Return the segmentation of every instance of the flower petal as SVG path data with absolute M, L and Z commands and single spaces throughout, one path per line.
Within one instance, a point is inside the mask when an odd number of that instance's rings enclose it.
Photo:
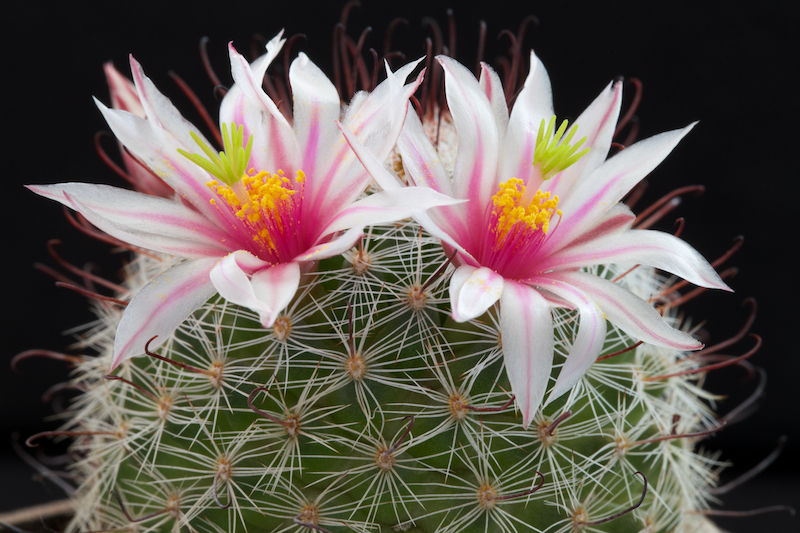
M 483 62 L 480 63 L 481 68 L 480 85 L 488 100 L 494 113 L 498 131 L 498 136 L 499 146 L 503 146 L 509 122 L 509 111 L 501 81 L 498 75 L 490 66 Z
M 466 207 L 469 219 L 474 221 L 483 220 L 485 207 L 498 188 L 497 173 L 499 141 L 497 125 L 494 112 L 483 90 L 473 74 L 461 64 L 446 56 L 437 57 L 445 72 L 445 89 L 448 103 L 458 135 L 459 146 L 454 171 L 454 185 L 455 197 L 469 199 L 470 203 Z
M 559 206 L 565 216 L 559 224 L 560 239 L 552 239 L 545 245 L 543 252 L 549 252 L 568 244 L 597 222 L 608 209 L 617 204 L 631 189 L 657 166 L 674 148 L 683 137 L 693 128 L 694 123 L 685 128 L 659 134 L 634 144 L 606 161 L 602 166 L 581 182 Z
M 515 177 L 521 179 L 529 186 L 538 188 L 540 183 L 529 183 L 529 179 L 534 172 L 533 161 L 536 137 L 543 118 L 546 123 L 554 115 L 551 84 L 546 69 L 532 50 L 530 56 L 530 69 L 522 89 L 515 101 L 510 116 L 505 141 L 502 147 L 503 153 L 500 159 L 499 183 Z M 537 178 L 541 175 L 536 171 Z
M 302 262 L 307 261 L 315 261 L 339 255 L 354 247 L 355 245 L 363 235 L 363 227 L 360 226 L 349 229 L 336 237 L 329 240 L 323 240 L 295 257 L 294 261 Z
M 230 250 L 235 241 L 230 235 L 215 226 L 199 213 L 176 201 L 109 186 L 79 183 L 63 183 L 65 184 L 27 186 L 34 192 L 57 201 L 80 212 L 93 224 L 110 235 L 133 245 L 182 257 L 220 257 Z
M 397 142 L 397 147 L 400 154 L 405 172 L 411 179 L 416 186 L 431 188 L 449 196 L 453 196 L 453 187 L 452 182 L 436 150 L 433 146 L 424 130 L 421 122 L 417 114 L 413 109 L 409 109 L 400 135 Z
M 302 157 L 301 168 L 309 178 L 306 187 L 306 195 L 312 198 L 317 198 L 316 188 L 324 183 L 326 179 L 314 179 L 323 177 L 332 164 L 330 152 L 340 134 L 335 124 L 340 115 L 340 99 L 335 87 L 325 75 L 302 51 L 291 64 L 289 74 L 294 103 L 294 130 Z
M 423 81 L 424 69 L 410 84 L 404 85 L 405 79 L 423 59 L 421 58 L 402 67 L 394 74 L 386 63 L 387 78 L 370 93 L 362 91 L 356 94 L 347 109 L 341 122 L 362 139 L 364 143 L 381 161 L 388 157 L 395 145 L 407 115 L 409 99 Z
M 607 319 L 630 336 L 654 345 L 681 350 L 696 350 L 702 348 L 702 344 L 688 334 L 670 326 L 652 305 L 617 284 L 585 272 L 572 271 L 568 272 L 552 272 L 541 277 L 557 279 L 582 291 L 588 296 L 601 308 Z
M 302 89 L 316 95 L 323 78 L 335 95 L 336 113 L 322 113 L 327 106 L 311 99 L 303 106 L 312 106 L 311 110 L 303 110 L 298 122 L 298 93 L 295 88 L 295 130 L 305 151 L 302 169 L 308 177 L 304 192 L 304 224 L 310 231 L 319 233 L 334 215 L 358 198 L 367 187 L 370 177 L 343 139 L 336 122 L 339 117 L 339 103 L 338 94 L 319 69 L 309 62 L 303 63 L 299 58 L 293 62 L 292 69 L 297 71 L 296 78 L 308 86 Z M 343 126 L 354 133 L 368 149 L 380 159 L 384 159 L 395 144 L 405 118 L 409 98 L 421 81 L 421 75 L 413 82 L 404 86 L 403 81 L 413 68 L 414 64 L 401 68 L 396 75 L 387 70 L 387 79 L 371 93 L 360 92 L 356 94 L 342 119 Z M 315 119 L 303 118 L 306 114 L 315 114 L 313 106 L 319 108 Z M 302 123 L 303 119 L 308 121 L 306 134 Z M 318 169 L 316 173 L 307 169 Z
M 138 92 L 140 101 L 148 121 L 169 133 L 183 146 L 192 147 L 196 145 L 189 132 L 194 131 L 202 137 L 201 133 L 189 122 L 185 119 L 167 97 L 160 93 L 151 80 L 145 75 L 141 66 L 131 55 L 130 62 L 133 81 Z
M 259 301 L 263 303 L 269 312 L 259 312 L 261 323 L 266 328 L 272 326 L 279 314 L 290 304 L 298 289 L 300 281 L 300 265 L 296 262 L 288 262 L 258 271 L 252 277 L 251 281 L 254 292 Z
M 110 89 L 111 103 L 113 108 L 129 112 L 142 118 L 147 117 L 141 103 L 134 84 L 124 76 L 116 69 L 111 61 L 104 63 L 104 72 Z
M 263 327 L 271 327 L 278 315 L 291 301 L 299 286 L 300 276 L 299 264 L 295 262 L 282 263 L 271 266 L 245 251 L 241 250 L 230 254 L 221 260 L 210 272 L 211 281 L 221 296 L 231 302 L 248 308 L 258 313 Z M 256 269 L 250 280 L 246 272 Z M 257 267 L 263 265 L 262 269 Z
M 576 246 L 562 250 L 543 260 L 537 267 L 541 271 L 572 269 L 604 263 L 619 263 L 642 264 L 655 267 L 679 276 L 694 284 L 704 287 L 731 290 L 722 280 L 709 263 L 692 247 L 684 241 L 670 234 L 652 230 L 631 230 L 627 231 L 611 233 Z
M 595 361 L 601 351 L 605 341 L 607 329 L 606 319 L 598 305 L 585 293 L 572 285 L 553 277 L 537 280 L 536 284 L 558 296 L 570 302 L 578 308 L 579 314 L 579 324 L 573 345 L 561 370 L 554 386 L 546 402 L 545 406 L 569 391 L 585 374 Z
M 220 108 L 220 123 L 233 122 L 244 127 L 244 138 L 254 137 L 251 152 L 252 167 L 273 172 L 282 169 L 290 170 L 299 168 L 300 160 L 299 151 L 291 125 L 262 87 L 262 81 L 267 68 L 285 40 L 274 41 L 277 37 L 267 45 L 268 53 L 260 57 L 251 65 L 229 44 L 231 71 L 235 84 L 224 98 Z
M 115 135 L 134 156 L 170 187 L 174 190 L 177 196 L 190 203 L 210 220 L 215 222 L 220 228 L 235 225 L 235 221 L 226 218 L 223 212 L 209 203 L 213 195 L 207 184 L 210 175 L 188 159 L 176 151 L 180 148 L 192 152 L 197 151 L 197 146 L 193 140 L 191 146 L 183 146 L 169 133 L 153 123 L 126 112 L 110 109 L 95 99 L 95 103 Z
M 466 208 L 460 204 L 464 200 L 455 200 L 431 188 L 423 187 L 413 187 L 405 190 L 397 178 L 368 150 L 364 147 L 355 135 L 342 125 L 339 125 L 348 143 L 362 164 L 379 185 L 386 191 L 413 190 L 412 195 L 419 195 L 419 201 L 414 201 L 413 196 L 408 198 L 412 200 L 411 211 L 407 214 L 398 213 L 396 220 L 412 216 L 430 233 L 459 251 L 466 257 L 473 258 L 459 242 L 468 242 L 471 235 L 469 232 L 470 226 L 464 222 L 466 215 Z M 340 229 L 348 226 L 336 221 L 348 210 L 346 208 L 330 223 L 326 232 L 330 231 L 331 224 L 337 223 Z M 432 207 L 436 207 L 434 216 L 424 211 Z M 419 121 L 415 114 L 410 113 L 407 119 Z M 436 153 L 432 150 L 425 155 Z M 433 195 L 422 191 L 432 191 Z M 449 178 L 445 178 L 449 182 Z
M 450 294 L 452 313 L 453 318 L 459 322 L 464 322 L 482 315 L 495 303 L 499 300 L 503 291 L 504 281 L 503 277 L 490 269 L 485 267 L 476 268 L 468 265 L 464 265 L 456 269 L 451 278 L 450 289 Z
M 558 195 L 563 198 L 567 196 L 575 185 L 590 177 L 596 169 L 600 167 L 607 158 L 619 115 L 622 98 L 622 81 L 611 83 L 573 123 L 578 128 L 574 137 L 576 141 L 586 137 L 581 149 L 590 148 L 589 152 L 553 179 L 549 189 L 554 195 Z
M 216 293 L 216 289 L 209 281 L 209 272 L 217 262 L 216 258 L 203 258 L 179 263 L 158 276 L 139 291 L 126 308 L 116 332 L 112 365 L 112 371 L 124 361 L 130 358 L 144 353 L 146 342 L 155 335 L 159 337 L 150 345 L 155 348 L 168 338 L 172 333 L 191 313 L 197 309 Z
M 387 191 L 382 191 L 368 196 L 348 206 L 335 216 L 320 234 L 324 236 L 344 229 L 393 222 L 411 217 L 417 212 L 422 212 L 433 207 L 452 205 L 466 202 L 442 194 L 428 188 L 420 188 L 409 187 Z
M 541 403 L 548 385 L 552 367 L 554 347 L 553 324 L 551 306 L 537 289 L 521 283 L 506 279 L 500 301 L 500 325 L 505 368 L 514 395 L 523 417 L 523 426 L 527 429 Z

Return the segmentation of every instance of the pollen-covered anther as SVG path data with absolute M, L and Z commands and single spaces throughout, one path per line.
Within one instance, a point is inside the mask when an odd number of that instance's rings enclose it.
M 391 471 L 396 460 L 393 452 L 389 448 L 383 447 L 378 450 L 375 459 L 376 463 L 379 468 L 384 471 Z
M 300 512 L 297 516 L 297 521 L 307 524 L 318 525 L 320 516 L 319 510 L 315 504 L 305 504 Z
M 209 367 L 208 372 L 209 379 L 213 387 L 219 389 L 221 386 L 223 381 L 224 367 L 224 362 L 216 361 Z
M 476 495 L 479 506 L 485 510 L 490 511 L 496 506 L 498 494 L 495 488 L 486 483 L 482 483 L 477 491 Z
M 448 400 L 448 407 L 452 416 L 458 421 L 464 420 L 467 416 L 469 411 L 469 404 L 464 397 L 457 393 L 453 393 Z
M 427 291 L 422 288 L 419 284 L 415 284 L 407 289 L 407 305 L 416 311 L 420 311 L 425 308 L 429 296 Z
M 279 316 L 275 321 L 273 325 L 273 333 L 278 341 L 284 341 L 290 336 L 292 329 L 292 323 L 291 319 L 287 316 Z
M 536 191 L 529 200 L 526 194 L 526 188 L 522 179 L 512 178 L 501 183 L 496 194 L 492 197 L 493 207 L 493 230 L 496 244 L 499 248 L 508 240 L 516 241 L 520 237 L 533 234 L 540 231 L 544 235 L 548 234 L 551 217 L 555 214 L 562 214 L 556 208 L 559 201 L 558 196 L 550 197 L 550 192 Z
M 350 378 L 356 381 L 362 381 L 367 369 L 366 364 L 361 355 L 357 354 L 352 354 L 347 360 L 345 364 L 345 369 Z
M 284 429 L 287 435 L 292 438 L 296 438 L 300 432 L 300 420 L 298 414 L 289 414 L 284 421 Z

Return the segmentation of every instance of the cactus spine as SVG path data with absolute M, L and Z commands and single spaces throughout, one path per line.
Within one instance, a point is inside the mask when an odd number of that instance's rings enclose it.
M 686 354 L 642 344 L 611 327 L 601 357 L 627 350 L 597 362 L 573 392 L 537 414 L 534 424 L 525 431 L 513 407 L 504 370 L 495 311 L 462 325 L 449 319 L 445 284 L 451 268 L 439 244 L 411 221 L 392 226 L 373 228 L 358 247 L 343 257 L 322 261 L 317 271 L 307 274 L 294 301 L 270 330 L 264 330 L 253 313 L 216 297 L 192 315 L 154 356 L 133 359 L 123 364 L 114 381 L 106 378 L 119 308 L 99 304 L 100 325 L 86 332 L 85 348 L 100 353 L 79 365 L 72 382 L 86 390 L 73 405 L 65 429 L 82 432 L 72 447 L 83 458 L 74 465 L 82 480 L 70 531 L 121 530 L 152 531 L 586 531 L 714 531 L 696 511 L 704 509 L 720 462 L 697 448 L 698 434 L 718 426 L 695 374 L 680 374 L 700 365 Z M 639 296 L 665 295 L 673 281 L 641 266 L 619 281 Z M 138 254 L 127 268 L 128 297 L 173 260 Z M 574 312 L 556 312 L 557 364 L 569 353 L 576 323 Z M 676 324 L 677 310 L 666 295 L 659 300 L 668 319 Z M 596 274 L 613 280 L 625 271 L 610 265 Z

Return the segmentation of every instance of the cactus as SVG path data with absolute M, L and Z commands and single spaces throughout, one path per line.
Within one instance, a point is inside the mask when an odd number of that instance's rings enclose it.
M 455 320 L 449 288 L 458 257 L 413 211 L 393 222 L 379 221 L 364 228 L 356 245 L 344 253 L 302 264 L 296 293 L 273 317 L 220 293 L 208 299 L 168 334 L 152 335 L 139 356 L 119 358 L 114 339 L 126 305 L 152 281 L 183 261 L 178 256 L 133 248 L 116 301 L 97 300 L 98 321 L 84 331 L 81 356 L 71 382 L 81 393 L 69 409 L 60 435 L 73 436 L 73 477 L 80 481 L 69 531 L 256 531 L 583 532 L 717 532 L 704 514 L 712 498 L 710 492 L 724 463 L 701 447 L 701 440 L 724 426 L 711 409 L 701 382 L 715 348 L 696 353 L 647 343 L 609 322 L 594 363 L 567 393 L 538 404 L 529 421 L 519 412 L 519 393 L 506 369 L 499 303 L 477 317 Z M 586 267 L 583 271 L 655 304 L 668 325 L 691 334 L 693 325 L 681 313 L 683 281 L 648 266 L 611 263 Z M 576 342 L 582 317 L 576 308 L 552 306 L 554 359 L 547 386 L 555 384 Z M 441 158 L 455 141 L 451 117 L 441 107 L 442 120 L 423 121 L 423 128 L 436 126 Z M 398 149 L 390 155 L 388 165 L 403 174 L 404 162 Z M 165 194 L 146 173 L 139 188 L 157 194 Z M 585 155 L 572 150 L 573 159 L 543 175 L 545 181 Z M 242 131 L 232 132 L 224 140 L 243 145 Z M 574 128 L 562 142 L 558 133 L 551 147 L 568 146 Z M 198 157 L 184 150 L 180 154 L 200 165 Z
M 86 347 L 102 355 L 81 362 L 72 381 L 86 391 L 70 409 L 72 418 L 64 428 L 79 434 L 72 447 L 83 458 L 73 466 L 83 480 L 75 498 L 78 507 L 69 531 L 128 530 L 135 522 L 137 531 L 347 531 L 693 531 L 714 530 L 694 511 L 707 509 L 708 489 L 722 463 L 696 448 L 698 439 L 719 427 L 697 384 L 699 361 L 681 352 L 640 344 L 616 328 L 609 331 L 600 358 L 572 394 L 539 413 L 526 431 L 513 407 L 500 354 L 496 313 L 459 325 L 449 318 L 445 295 L 447 259 L 438 244 L 412 223 L 372 229 L 358 251 L 322 263 L 318 272 L 307 275 L 295 300 L 270 330 L 263 331 L 254 313 L 216 298 L 197 310 L 154 355 L 125 363 L 112 381 L 106 376 L 117 315 L 104 310 L 103 325 L 86 335 Z M 619 281 L 640 295 L 663 294 L 673 282 L 642 266 Z M 133 292 L 171 259 L 139 255 L 129 265 L 126 284 Z M 556 313 L 557 356 L 562 362 L 570 350 L 576 324 L 574 311 Z M 623 272 L 610 267 L 597 273 L 611 280 Z M 677 324 L 678 307 L 665 307 L 665 315 Z

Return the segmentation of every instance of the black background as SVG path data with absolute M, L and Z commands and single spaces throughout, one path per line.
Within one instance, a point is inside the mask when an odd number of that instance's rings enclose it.
M 456 56 L 471 67 L 474 62 L 479 19 L 488 22 L 486 61 L 505 51 L 509 41 L 495 39 L 503 28 L 515 30 L 525 15 L 536 14 L 541 24 L 527 33 L 525 48 L 534 47 L 550 73 L 558 117 L 575 118 L 614 76 L 638 77 L 644 83 L 644 98 L 638 112 L 642 138 L 698 120 L 700 124 L 650 177 L 646 199 L 652 201 L 679 185 L 704 184 L 706 194 L 687 198 L 676 215 L 687 218 L 683 237 L 711 260 L 724 252 L 737 234 L 745 236 L 745 245 L 729 264 L 741 269 L 730 282 L 736 294 L 708 293 L 686 307 L 696 321 L 705 320 L 713 343 L 728 337 L 744 322 L 747 312 L 739 304 L 750 295 L 759 301 L 759 314 L 753 330 L 764 338 L 763 349 L 750 360 L 768 371 L 767 397 L 756 415 L 706 441 L 706 447 L 719 450 L 737 465 L 722 475 L 725 482 L 769 454 L 781 434 L 790 437 L 785 452 L 767 472 L 724 498 L 726 510 L 744 510 L 775 504 L 800 505 L 799 384 L 796 263 L 798 196 L 798 40 L 792 35 L 799 23 L 796 2 L 761 1 L 744 9 L 727 2 L 676 2 L 653 4 L 626 2 L 494 2 L 482 5 L 451 2 L 368 2 L 352 12 L 348 27 L 352 36 L 371 24 L 367 45 L 382 50 L 384 32 L 392 17 L 406 17 L 410 25 L 397 29 L 395 44 L 411 59 L 424 54 L 422 17 L 428 15 L 446 24 L 446 6 L 454 7 L 458 33 Z M 106 127 L 90 96 L 109 102 L 101 65 L 109 60 L 127 73 L 127 54 L 132 52 L 155 82 L 182 110 L 190 106 L 166 73 L 171 69 L 188 81 L 211 110 L 216 104 L 198 54 L 198 39 L 207 34 L 212 61 L 226 84 L 226 43 L 231 40 L 247 56 L 254 33 L 270 38 L 279 30 L 308 35 L 294 47 L 305 52 L 327 72 L 331 72 L 331 35 L 343 2 L 87 2 L 50 8 L 36 2 L 17 2 L 5 10 L 2 37 L 2 90 L 3 162 L 0 171 L 8 195 L 3 198 L 3 235 L 11 241 L 3 252 L 3 339 L 0 362 L 0 512 L 61 496 L 52 485 L 32 480 L 33 472 L 14 455 L 10 445 L 13 430 L 24 437 L 52 426 L 42 421 L 52 410 L 39 400 L 43 391 L 66 376 L 66 365 L 41 359 L 23 362 L 20 374 L 13 374 L 6 364 L 14 354 L 32 347 L 63 350 L 70 341 L 62 332 L 93 319 L 84 297 L 53 286 L 53 280 L 31 267 L 37 261 L 55 266 L 44 245 L 49 238 L 62 239 L 61 253 L 74 264 L 95 263 L 99 272 L 113 279 L 123 260 L 67 225 L 58 206 L 22 189 L 22 184 L 73 181 L 123 184 L 94 154 L 93 133 Z M 796 531 L 799 523 L 785 513 L 718 521 L 729 532 Z M 716 371 L 709 379 L 710 390 L 731 395 L 719 408 L 724 413 L 753 390 L 754 383 L 741 383 L 741 368 Z M 753 343 L 746 339 L 730 351 L 743 354 Z

